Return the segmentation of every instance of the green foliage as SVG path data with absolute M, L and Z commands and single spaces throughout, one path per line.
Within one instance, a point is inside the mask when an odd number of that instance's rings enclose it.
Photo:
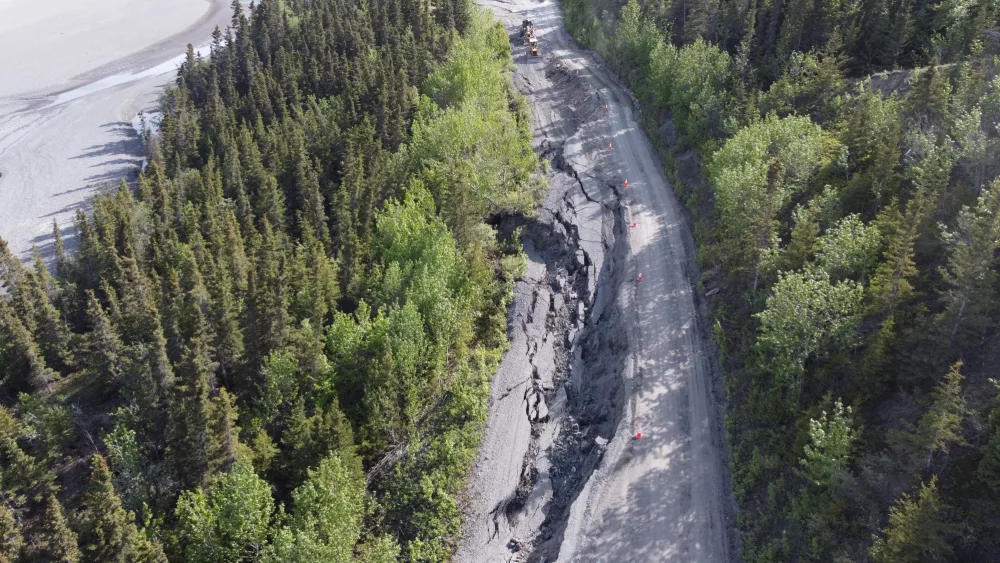
M 314 561 L 344 562 L 365 560 L 353 557 L 355 546 L 361 537 L 366 497 L 364 476 L 359 467 L 344 465 L 336 454 L 323 459 L 315 470 L 311 469 L 305 482 L 293 492 L 293 509 L 288 523 L 275 533 L 273 545 L 265 552 L 263 561 L 308 563 Z M 390 549 L 384 545 L 379 550 Z
M 834 225 L 819 239 L 817 247 L 817 263 L 835 278 L 850 278 L 864 281 L 872 271 L 877 261 L 882 242 L 880 231 L 873 226 L 864 224 L 859 215 L 853 214 L 843 218 Z
M 837 126 L 839 137 L 847 148 L 850 178 L 848 182 L 848 200 L 853 209 L 863 209 L 869 205 L 880 207 L 896 194 L 899 182 L 900 144 L 902 136 L 901 115 L 901 104 L 895 95 L 886 98 L 868 82 L 862 84 L 857 94 L 846 105 L 844 114 Z
M 725 227 L 726 236 L 745 250 L 750 265 L 759 261 L 759 253 L 773 245 L 776 232 L 775 219 L 795 194 L 806 188 L 816 171 L 830 162 L 838 146 L 835 140 L 806 118 L 800 117 L 777 118 L 773 115 L 741 130 L 713 155 L 708 166 L 709 176 L 716 195 L 716 207 Z
M 870 551 L 871 559 L 877 563 L 910 563 L 951 561 L 954 552 L 942 535 L 949 529 L 941 519 L 942 505 L 937 487 L 937 478 L 933 476 L 928 483 L 921 483 L 916 496 L 905 495 L 889 510 L 889 522 L 883 533 L 883 537 L 877 538 Z
M 820 231 L 820 218 L 822 210 L 818 202 L 810 204 L 808 208 L 797 207 L 793 213 L 795 224 L 791 232 L 788 245 L 778 253 L 776 262 L 779 269 L 783 271 L 791 271 L 798 270 L 804 267 L 811 256 L 816 246 Z
M 820 487 L 829 487 L 835 475 L 844 470 L 850 458 L 856 435 L 851 426 L 852 409 L 849 405 L 845 410 L 842 401 L 837 400 L 829 417 L 826 411 L 822 411 L 819 421 L 813 418 L 809 422 L 810 443 L 804 447 L 804 457 L 800 461 L 811 481 Z
M 342 460 L 352 467 L 361 464 L 354 454 L 354 437 L 352 427 L 335 402 L 324 408 L 316 405 L 311 416 L 307 414 L 305 401 L 301 398 L 293 404 L 289 419 L 281 436 L 281 445 L 284 451 L 282 462 L 283 475 L 288 484 L 297 488 L 306 478 L 308 469 L 315 466 L 323 459 L 333 452 L 339 453 Z
M 284 408 L 297 391 L 298 363 L 295 358 L 289 351 L 279 350 L 267 356 L 260 374 L 256 379 L 255 391 L 256 401 L 247 429 L 260 429 L 274 423 Z
M 942 320 L 951 322 L 949 341 L 953 341 L 963 327 L 974 337 L 979 335 L 988 323 L 987 316 L 994 308 L 993 304 L 997 275 L 994 268 L 996 264 L 996 251 L 1000 246 L 1000 181 L 994 181 L 990 188 L 982 191 L 974 208 L 966 206 L 959 212 L 954 230 L 942 229 L 943 237 L 950 249 L 947 266 L 941 270 L 941 277 L 948 287 L 942 295 L 943 306 Z
M 929 207 L 927 199 L 919 194 L 907 204 L 905 213 L 901 212 L 895 200 L 880 213 L 876 220 L 876 224 L 882 234 L 884 245 L 882 259 L 878 264 L 870 284 L 867 288 L 867 296 L 873 312 L 890 313 L 914 297 L 915 291 L 910 279 L 918 273 L 914 262 L 915 244 L 920 233 L 920 226 Z
M 178 501 L 174 516 L 178 519 L 177 532 L 183 560 L 193 563 L 219 563 L 258 560 L 266 546 L 274 505 L 270 488 L 267 483 L 256 475 L 251 467 L 237 463 L 229 473 L 217 476 L 208 485 L 205 492 L 198 490 L 184 491 Z
M 115 477 L 116 489 L 120 491 L 126 506 L 133 509 L 140 507 L 145 499 L 147 482 L 143 467 L 145 456 L 139 443 L 136 432 L 128 424 L 129 412 L 121 408 L 115 416 L 116 422 L 111 432 L 103 435 L 103 441 L 107 451 L 107 462 Z
M 75 424 L 70 409 L 62 405 L 44 402 L 36 395 L 22 393 L 18 397 L 19 401 L 18 410 L 23 424 L 22 431 L 25 438 L 38 442 L 40 454 L 55 460 L 60 458 L 63 450 L 75 437 Z
M 3 375 L 2 382 L 5 386 L 14 389 L 32 388 L 37 389 L 46 389 L 57 377 L 57 373 L 48 367 L 30 332 L 16 315 L 6 299 L 0 299 L 0 369 Z
M 44 513 L 40 522 L 37 524 L 39 528 L 32 546 L 32 559 L 38 561 L 49 563 L 78 563 L 81 559 L 81 554 L 77 544 L 77 536 L 69 527 L 61 504 L 54 495 L 50 495 L 46 500 Z
M 760 102 L 762 113 L 767 114 L 774 111 L 781 115 L 797 114 L 810 116 L 815 122 L 826 123 L 836 114 L 841 97 L 847 91 L 847 85 L 844 75 L 844 58 L 836 49 L 837 45 L 830 45 L 822 54 L 793 52 L 789 56 L 782 77 L 771 85 L 767 92 L 762 95 Z
M 508 109 L 519 97 L 504 74 L 509 64 L 509 43 L 499 22 L 491 24 L 482 12 L 472 18 L 470 33 L 456 42 L 447 62 L 429 76 L 423 87 L 428 96 L 420 104 L 413 123 L 411 140 L 397 154 L 394 175 L 402 180 L 408 178 L 414 185 L 411 191 L 420 191 L 418 184 L 425 186 L 433 196 L 442 217 L 452 230 L 462 246 L 474 238 L 475 223 L 488 215 L 505 212 L 531 213 L 541 196 L 541 185 L 535 174 L 539 164 L 536 156 L 530 148 L 530 133 L 526 122 Z
M 726 94 L 725 86 L 732 77 L 732 62 L 728 54 L 711 44 L 698 39 L 692 44 L 677 48 L 661 41 L 655 44 L 649 58 L 649 69 L 640 69 L 639 76 L 646 76 L 645 90 L 657 108 L 672 114 L 678 130 L 683 133 L 690 144 L 699 146 L 724 130 L 731 103 Z
M 6 506 L 0 506 L 0 561 L 10 562 L 15 561 L 19 558 L 24 541 L 20 525 L 17 521 L 13 512 Z
M 994 422 L 992 431 L 988 442 L 983 450 L 983 457 L 980 461 L 977 468 L 977 476 L 989 489 L 995 493 L 1000 490 L 1000 431 L 997 430 L 997 426 Z M 994 411 L 994 419 L 1000 414 Z
M 650 69 L 651 61 L 658 56 L 660 65 L 666 61 L 661 57 L 668 56 L 663 53 L 664 42 L 653 22 L 643 17 L 641 12 L 642 8 L 637 0 L 629 0 L 621 9 L 621 14 L 614 37 L 617 44 L 614 46 L 615 58 L 615 63 L 618 68 L 624 70 L 621 74 L 628 77 L 631 81 L 638 81 L 643 74 Z
M 800 385 L 807 359 L 824 357 L 854 344 L 861 311 L 862 287 L 850 280 L 833 283 L 825 272 L 807 268 L 806 272 L 781 274 L 763 311 L 755 316 L 761 321 L 757 344 L 770 355 L 769 371 L 783 384 L 793 389 Z
M 184 353 L 184 360 L 178 368 L 178 380 L 168 434 L 168 452 L 173 465 L 185 487 L 193 487 L 201 484 L 208 475 L 213 462 L 212 455 L 213 441 L 218 439 L 211 427 L 212 406 L 209 395 L 209 381 L 213 368 L 207 356 L 207 350 L 201 339 L 195 339 Z
M 149 541 L 137 530 L 134 515 L 123 508 L 121 501 L 113 486 L 110 471 L 103 457 L 96 453 L 91 459 L 91 472 L 90 481 L 82 497 L 82 507 L 75 517 L 78 521 L 79 541 L 83 554 L 82 561 L 111 562 L 152 561 L 165 558 L 159 545 Z
M 114 412 L 97 445 L 107 451 L 107 467 L 95 457 L 91 485 L 83 497 L 68 499 L 86 560 L 164 561 L 165 555 L 154 537 L 163 537 L 172 559 L 189 561 L 300 560 L 392 561 L 400 557 L 447 559 L 460 529 L 459 499 L 485 421 L 489 378 L 505 346 L 506 308 L 524 260 L 515 244 L 503 245 L 484 220 L 498 213 L 531 213 L 545 187 L 531 143 L 528 107 L 509 79 L 511 49 L 504 26 L 462 0 L 428 3 L 386 0 L 363 6 L 340 0 L 289 3 L 264 0 L 247 9 L 237 2 L 228 32 L 217 32 L 208 58 L 189 53 L 162 100 L 163 122 L 135 194 L 127 185 L 95 199 L 92 214 L 78 213 L 79 251 L 68 257 L 56 232 L 58 277 L 51 276 L 40 259 L 28 270 L 0 243 L 0 384 L 10 397 L 25 390 L 16 418 L 0 410 L 0 494 L 16 523 L 38 521 L 65 456 L 92 452 L 91 427 Z M 30 526 L 24 542 L 33 552 L 58 545 Z M 137 526 L 131 511 L 141 512 L 148 533 Z M 274 498 L 292 503 L 276 511 Z
M 961 381 L 965 378 L 961 375 L 962 361 L 953 365 L 943 379 L 935 388 L 930 409 L 920 420 L 917 426 L 915 438 L 916 444 L 926 454 L 926 465 L 930 467 L 934 454 L 947 451 L 949 444 L 967 445 L 962 433 L 962 424 L 967 413 L 965 401 L 962 396 Z

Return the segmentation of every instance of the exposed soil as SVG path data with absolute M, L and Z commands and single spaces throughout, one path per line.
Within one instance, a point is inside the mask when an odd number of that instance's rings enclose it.
M 523 224 L 523 242 L 529 263 L 508 316 L 511 347 L 495 377 L 486 437 L 471 482 L 464 538 L 457 555 L 457 561 L 729 561 L 736 554 L 731 545 L 732 503 L 726 468 L 727 451 L 721 424 L 722 386 L 701 298 L 693 293 L 697 272 L 689 228 L 649 144 L 633 118 L 634 98 L 565 32 L 558 3 L 481 1 L 496 11 L 511 31 L 516 67 L 514 83 L 532 105 L 536 151 L 551 162 L 550 191 L 537 216 Z M 530 58 L 519 39 L 520 21 L 526 17 L 535 24 L 544 56 Z

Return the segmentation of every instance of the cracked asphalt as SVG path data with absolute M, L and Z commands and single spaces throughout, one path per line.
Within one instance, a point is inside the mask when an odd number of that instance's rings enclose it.
M 509 314 L 510 349 L 496 375 L 484 443 L 470 482 L 464 534 L 456 559 L 464 562 L 529 561 L 727 562 L 735 558 L 732 527 L 733 501 L 728 482 L 725 438 L 721 422 L 722 386 L 707 325 L 704 300 L 693 291 L 698 276 L 691 230 L 644 132 L 637 126 L 635 98 L 604 69 L 596 56 L 581 49 L 565 31 L 558 2 L 482 0 L 504 21 L 514 41 L 515 84 L 531 104 L 536 151 L 551 161 L 550 191 L 536 218 L 527 219 L 522 240 L 529 263 Z M 529 57 L 517 37 L 522 18 L 534 21 L 543 57 Z

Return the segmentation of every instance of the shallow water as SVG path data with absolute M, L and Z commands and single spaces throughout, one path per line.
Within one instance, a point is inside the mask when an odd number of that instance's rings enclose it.
M 176 70 L 185 60 L 187 54 L 183 54 L 145 70 L 130 74 L 115 74 L 59 94 L 44 109 L 61 105 L 99 91 L 138 80 L 158 76 Z M 210 50 L 210 44 L 205 44 L 194 50 L 199 57 L 208 57 Z

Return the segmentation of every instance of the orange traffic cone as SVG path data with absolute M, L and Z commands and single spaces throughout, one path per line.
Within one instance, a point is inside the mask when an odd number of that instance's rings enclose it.
M 629 187 L 629 184 L 627 178 L 624 182 L 624 187 Z
M 643 278 L 641 273 L 639 273 L 637 279 L 638 282 L 641 282 Z

